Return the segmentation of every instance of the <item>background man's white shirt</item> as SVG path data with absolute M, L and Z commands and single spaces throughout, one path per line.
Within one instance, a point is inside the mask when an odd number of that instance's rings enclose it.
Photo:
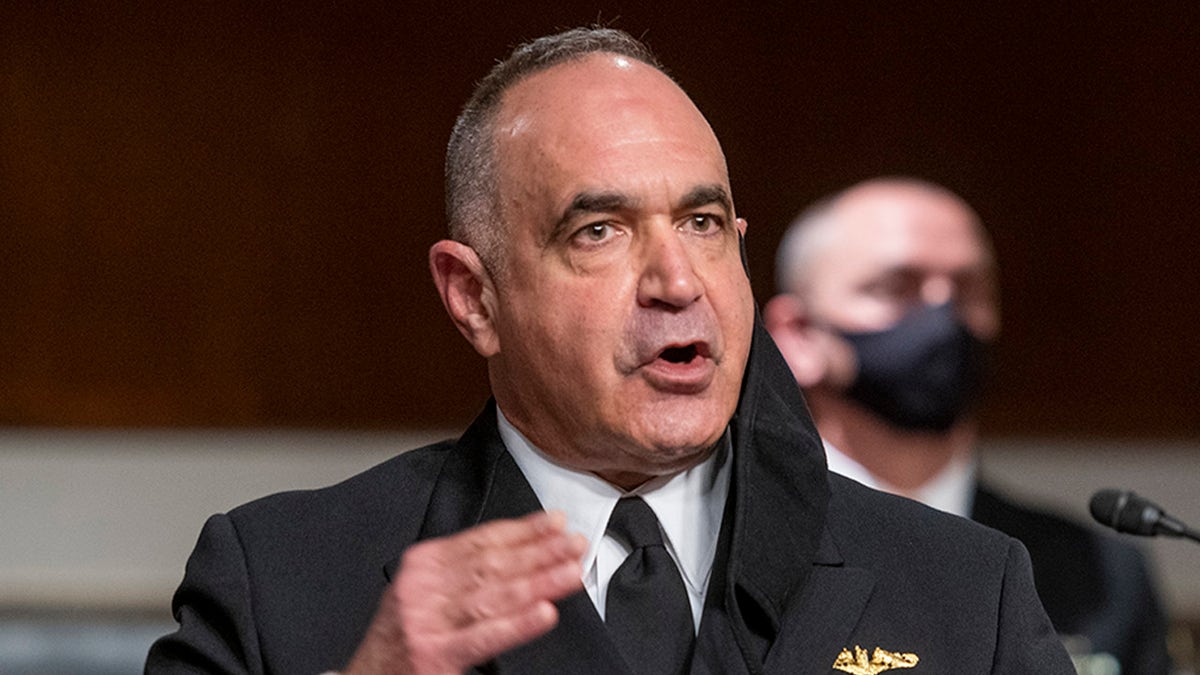
M 973 506 L 974 488 L 976 480 L 976 465 L 969 457 L 958 457 L 953 460 L 936 475 L 919 488 L 911 497 L 927 505 L 958 516 L 969 518 Z M 895 494 L 901 493 L 898 489 L 887 484 L 873 475 L 863 466 L 823 439 L 829 470 L 854 480 L 874 489 Z

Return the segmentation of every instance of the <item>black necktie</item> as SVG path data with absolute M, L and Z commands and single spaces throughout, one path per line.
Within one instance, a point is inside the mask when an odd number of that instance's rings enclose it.
M 694 639 L 694 628 L 688 595 L 676 565 L 665 548 L 654 513 L 640 497 L 619 499 L 608 524 L 608 532 L 631 546 L 632 551 L 611 578 L 606 595 L 606 622 L 612 638 L 633 672 L 648 675 L 670 675 L 683 672 L 688 663 Z

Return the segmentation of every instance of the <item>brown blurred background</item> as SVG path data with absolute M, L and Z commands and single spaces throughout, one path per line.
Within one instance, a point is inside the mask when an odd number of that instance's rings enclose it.
M 1193 3 L 926 3 L 920 9 L 844 3 L 727 7 L 689 3 L 374 3 L 7 3 L 0 11 L 0 424 L 79 427 L 296 427 L 376 429 L 455 427 L 470 419 L 487 396 L 483 365 L 447 321 L 427 277 L 426 250 L 443 232 L 441 161 L 449 127 L 474 82 L 512 43 L 598 18 L 646 38 L 704 110 L 726 147 L 739 213 L 750 220 L 749 252 L 759 300 L 772 293 L 772 252 L 783 227 L 801 206 L 852 181 L 883 173 L 915 174 L 949 185 L 977 207 L 996 239 L 1003 275 L 1004 334 L 984 424 L 991 435 L 1188 438 L 1200 436 L 1198 271 L 1200 190 L 1200 6 Z

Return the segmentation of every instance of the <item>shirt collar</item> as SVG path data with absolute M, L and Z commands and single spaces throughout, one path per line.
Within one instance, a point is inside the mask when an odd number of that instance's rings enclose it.
M 975 462 L 965 456 L 956 456 L 940 471 L 915 491 L 914 498 L 927 505 L 952 514 L 969 518 L 972 510 L 976 470 Z M 874 489 L 892 493 L 900 493 L 898 489 L 875 476 L 865 467 L 823 439 L 829 470 L 854 480 Z
M 669 477 L 655 478 L 629 492 L 625 492 L 591 473 L 571 469 L 557 462 L 532 444 L 511 424 L 497 406 L 499 434 L 504 444 L 526 478 L 544 508 L 564 511 L 569 529 L 583 534 L 590 543 L 581 563 L 586 575 L 593 566 L 613 508 L 621 497 L 637 495 L 642 497 L 655 513 L 664 532 L 666 543 L 680 567 L 686 584 L 696 593 L 704 593 L 711 569 L 729 487 L 731 450 L 728 432 L 721 440 L 717 452 L 697 466 Z

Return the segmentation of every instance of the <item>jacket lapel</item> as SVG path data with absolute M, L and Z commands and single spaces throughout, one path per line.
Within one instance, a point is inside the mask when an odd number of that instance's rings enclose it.
M 471 527 L 489 519 L 521 516 L 542 508 L 532 490 L 514 465 L 499 436 L 494 400 L 489 402 L 450 452 L 436 482 L 419 538 L 424 539 L 446 536 Z
M 830 537 L 826 535 L 822 540 L 812 572 L 803 590 L 789 606 L 764 668 L 765 673 L 797 673 L 799 664 L 810 664 L 814 672 L 829 673 L 840 650 L 845 648 L 866 606 L 876 583 L 876 573 L 866 569 L 843 566 L 841 557 Z
M 504 653 L 495 659 L 489 672 L 504 673 L 560 673 L 610 675 L 627 672 L 625 664 L 608 637 L 608 632 L 587 594 L 581 591 L 557 603 L 559 614 L 559 623 L 551 632 L 532 642 Z
M 448 453 L 431 493 L 416 541 L 447 536 L 482 522 L 484 509 L 489 497 L 487 489 L 492 484 L 496 466 L 506 452 L 497 432 L 495 404 L 491 400 Z M 518 514 L 523 506 L 526 513 L 540 507 L 531 489 L 525 483 L 524 488 L 528 495 L 522 495 L 519 485 L 508 493 L 514 501 L 499 506 Z M 400 560 L 400 551 L 383 564 L 384 574 L 389 582 L 393 579 Z M 405 547 L 413 542 L 397 542 Z

